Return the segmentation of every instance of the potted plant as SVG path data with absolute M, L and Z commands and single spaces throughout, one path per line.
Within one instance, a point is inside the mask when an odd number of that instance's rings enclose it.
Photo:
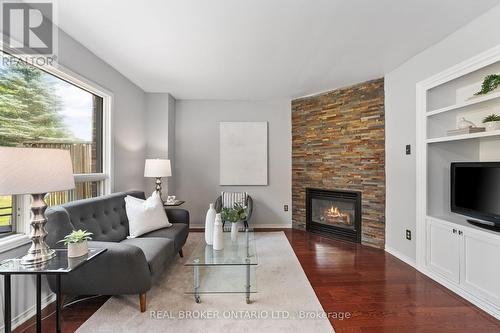
M 490 74 L 492 75 L 487 75 L 484 79 L 481 86 L 481 90 L 475 93 L 474 95 L 478 96 L 479 95 L 485 95 L 497 89 L 500 85 L 500 74 Z
M 231 241 L 237 241 L 239 222 L 245 220 L 248 214 L 247 208 L 239 203 L 235 203 L 233 208 L 223 208 L 221 216 L 223 220 L 231 222 Z
M 85 230 L 73 230 L 70 234 L 65 236 L 60 242 L 62 242 L 67 245 L 68 251 L 68 257 L 79 257 L 84 255 L 88 253 L 88 245 L 87 241 L 91 240 L 92 233 Z
M 483 119 L 483 123 L 485 124 L 486 130 L 487 131 L 500 130 L 500 115 L 492 114 L 490 115 L 489 115 Z

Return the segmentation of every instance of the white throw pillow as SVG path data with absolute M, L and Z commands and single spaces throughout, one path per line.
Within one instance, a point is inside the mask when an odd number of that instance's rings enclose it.
M 125 197 L 126 212 L 129 222 L 129 238 L 134 238 L 154 230 L 172 226 L 168 219 L 162 202 L 156 191 L 150 197 L 145 200 L 140 199 L 130 196 Z

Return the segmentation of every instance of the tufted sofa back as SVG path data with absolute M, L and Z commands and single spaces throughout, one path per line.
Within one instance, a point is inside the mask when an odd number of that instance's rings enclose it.
M 48 222 L 46 227 L 49 234 L 47 237 L 47 243 L 51 246 L 66 235 L 73 230 L 83 229 L 93 233 L 92 240 L 99 241 L 119 242 L 127 237 L 129 230 L 129 226 L 125 208 L 125 196 L 130 195 L 140 198 L 144 198 L 144 192 L 134 191 L 131 192 L 121 192 L 89 199 L 79 200 L 67 203 L 60 206 L 52 207 L 47 210 L 46 215 Z

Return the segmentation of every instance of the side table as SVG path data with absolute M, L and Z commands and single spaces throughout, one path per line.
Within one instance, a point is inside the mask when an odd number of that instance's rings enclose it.
M 174 207 L 179 206 L 185 203 L 185 201 L 181 200 L 177 200 L 174 202 L 170 203 L 164 202 L 164 207 Z
M 108 250 L 104 248 L 89 249 L 88 254 L 80 257 L 72 258 L 68 258 L 67 253 L 67 249 L 55 249 L 55 257 L 37 266 L 25 266 L 21 264 L 21 258 L 8 259 L 0 262 L 0 275 L 4 275 L 4 297 L 5 301 L 4 310 L 4 319 L 5 333 L 11 333 L 11 275 L 36 275 L 36 332 L 40 333 L 42 320 L 41 311 L 41 279 L 42 275 L 56 275 L 56 332 L 61 333 L 61 310 L 60 297 L 61 275 L 67 274 L 77 269 Z

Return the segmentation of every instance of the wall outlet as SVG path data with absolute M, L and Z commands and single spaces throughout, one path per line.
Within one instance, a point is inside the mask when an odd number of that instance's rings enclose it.
M 406 145 L 405 152 L 406 150 L 406 155 L 411 155 L 411 145 Z
M 285 204 L 283 207 L 284 211 L 287 212 L 289 210 L 288 205 Z
M 407 229 L 406 232 L 406 238 L 407 240 L 411 240 L 411 231 Z

